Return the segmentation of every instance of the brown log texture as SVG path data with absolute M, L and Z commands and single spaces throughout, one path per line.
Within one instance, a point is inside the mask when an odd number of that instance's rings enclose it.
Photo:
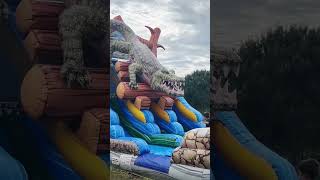
M 109 123 L 110 118 L 109 114 L 109 110 L 105 108 L 95 108 L 87 111 L 83 114 L 79 129 L 78 130 L 76 134 L 77 136 L 80 140 L 92 153 L 96 154 L 107 153 L 109 150 L 109 143 L 110 145 L 109 138 L 110 140 Z
M 135 99 L 134 104 L 137 108 L 141 110 L 144 109 L 149 109 L 151 104 L 151 99 L 146 96 L 137 96 Z
M 31 30 L 24 41 L 24 46 L 29 55 L 31 61 L 33 61 L 29 63 L 33 64 L 37 63 L 42 64 L 62 64 L 62 58 L 61 39 L 57 32 L 56 31 L 40 30 Z
M 158 102 L 159 105 L 161 109 L 165 110 L 168 109 L 172 109 L 173 104 L 174 106 L 174 101 L 171 97 L 167 96 L 161 96 Z
M 18 28 L 20 32 L 24 33 L 28 33 L 29 31 L 33 29 L 50 30 L 58 30 L 58 26 L 59 16 L 63 11 L 65 9 L 65 5 L 63 1 L 61 0 L 40 1 L 38 0 L 22 0 L 19 4 L 16 10 L 16 23 Z
M 138 83 L 138 89 L 131 89 L 128 82 L 122 82 L 120 83 L 119 83 L 116 90 L 117 96 L 118 98 L 123 99 L 130 99 L 134 100 L 137 96 L 146 96 L 150 98 L 152 100 L 157 100 L 162 96 L 167 96 L 165 93 L 153 90 L 154 89 L 151 89 L 149 85 L 145 83 Z
M 107 70 L 104 68 L 89 68 L 89 73 L 92 80 L 88 88 L 78 88 L 76 87 L 68 88 L 64 82 L 60 75 L 60 66 L 48 65 L 36 65 L 29 70 L 24 79 L 21 88 L 21 100 L 24 111 L 34 119 L 38 119 L 41 117 L 80 117 L 84 111 L 93 108 L 106 108 L 109 94 L 109 84 Z
M 119 71 L 117 75 L 120 81 L 125 82 L 129 82 L 129 80 L 130 80 L 128 71 Z
M 131 63 L 123 62 L 118 61 L 117 63 L 116 61 L 115 68 L 116 72 L 124 71 L 128 71 L 128 67 L 130 64 Z

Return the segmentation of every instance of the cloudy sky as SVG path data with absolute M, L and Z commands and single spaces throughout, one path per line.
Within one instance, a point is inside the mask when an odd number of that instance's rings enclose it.
M 212 6 L 213 7 L 212 14 L 212 35 L 211 37 L 214 45 L 228 47 L 239 47 L 240 42 L 249 38 L 254 38 L 258 35 L 277 25 L 284 25 L 286 26 L 292 24 L 315 26 L 319 26 L 320 22 L 320 0 L 214 0 Z
M 111 18 L 118 15 L 121 15 L 125 22 L 134 30 L 136 34 L 144 38 L 149 39 L 150 35 L 149 30 L 144 27 L 146 25 L 153 27 L 158 27 L 161 29 L 161 33 L 159 41 L 166 49 L 165 51 L 159 48 L 158 51 L 158 59 L 167 68 L 175 70 L 177 75 L 182 76 L 189 74 L 198 69 L 204 69 L 209 70 L 210 60 L 210 0 L 199 0 L 195 1 L 177 0 L 132 0 L 128 1 L 124 0 L 110 0 L 110 14 Z

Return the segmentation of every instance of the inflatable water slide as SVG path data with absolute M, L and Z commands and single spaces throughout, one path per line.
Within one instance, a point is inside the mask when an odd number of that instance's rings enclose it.
M 205 127 L 202 114 L 191 106 L 183 96 L 174 97 L 169 95 L 163 91 L 155 90 L 142 78 L 138 78 L 138 87 L 135 89 L 130 87 L 129 82 L 130 78 L 129 72 L 131 61 L 128 54 L 118 51 L 114 51 L 111 58 L 110 81 L 110 91 L 111 95 L 110 104 L 110 149 L 111 163 L 121 168 L 155 178 L 194 179 L 210 179 L 210 129 Z M 153 28 L 146 26 L 151 31 L 151 38 L 147 40 L 136 35 L 140 42 L 154 57 L 157 62 L 157 48 L 162 46 L 157 43 L 161 32 L 159 28 Z M 111 27 L 111 40 L 117 41 L 126 42 L 125 35 Z M 121 16 L 117 16 L 113 20 L 121 24 L 126 26 Z
M 213 55 L 213 60 L 211 66 L 213 70 L 212 75 L 212 99 L 211 99 L 214 110 L 213 136 L 214 148 L 213 164 L 214 174 L 216 179 L 233 180 L 241 179 L 264 180 L 297 180 L 298 178 L 295 169 L 288 161 L 266 147 L 255 138 L 245 126 L 235 112 L 237 104 L 237 91 L 232 85 L 234 78 L 238 77 L 241 59 L 234 51 L 220 48 L 215 48 Z
M 109 179 L 109 117 L 108 100 L 109 95 L 108 84 L 108 70 L 105 65 L 88 65 L 88 70 L 92 81 L 89 88 L 68 87 L 65 82 L 59 74 L 63 61 L 62 38 L 59 33 L 59 17 L 66 7 L 64 1 L 56 0 L 17 0 L 8 2 L 9 8 L 6 30 L 7 36 L 11 41 L 8 45 L 14 44 L 14 48 L 19 50 L 17 54 L 12 53 L 8 61 L 15 65 L 20 85 L 20 101 L 22 109 L 17 117 L 21 129 L 26 130 L 24 138 L 31 142 L 30 147 L 35 150 L 34 159 L 41 159 L 40 165 L 42 169 L 35 169 L 26 161 L 22 163 L 26 170 L 26 174 L 32 179 L 36 179 L 31 172 L 47 171 L 49 176 L 38 179 L 76 180 L 80 179 L 97 180 L 104 180 Z M 24 177 L 19 178 L 18 175 L 25 175 L 22 167 L 20 172 L 14 179 L 27 179 Z M 19 169 L 19 165 L 15 165 L 12 170 Z M 29 147 L 20 149 L 29 149 Z

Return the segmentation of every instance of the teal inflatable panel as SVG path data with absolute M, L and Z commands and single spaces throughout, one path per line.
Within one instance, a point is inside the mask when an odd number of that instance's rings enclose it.
M 120 122 L 119 117 L 115 111 L 110 108 L 110 125 L 120 125 Z
M 155 145 L 149 145 L 151 155 L 152 154 L 164 156 L 167 156 L 171 157 L 174 150 L 174 148 L 170 147 L 161 146 Z
M 118 125 L 111 125 L 110 128 L 110 138 L 115 139 L 122 137 L 126 136 L 125 135 L 124 128 L 123 130 L 122 126 Z
M 0 179 L 7 180 L 27 180 L 28 178 L 28 176 L 24 168 L 21 164 L 21 163 L 16 160 L 12 157 L 1 147 L 0 148 Z

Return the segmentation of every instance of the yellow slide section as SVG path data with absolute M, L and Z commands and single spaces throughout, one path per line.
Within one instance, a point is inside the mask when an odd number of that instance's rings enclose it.
M 195 114 L 183 105 L 179 100 L 175 100 L 175 105 L 179 111 L 180 112 L 181 112 L 183 116 L 195 122 L 197 122 L 197 118 Z
M 146 123 L 146 120 L 144 115 L 143 112 L 142 112 L 129 100 L 127 100 L 126 105 L 130 113 L 131 112 L 135 118 L 144 123 Z
M 49 125 L 49 131 L 50 135 L 58 150 L 63 156 L 64 158 L 77 173 L 86 180 L 105 180 L 109 179 L 109 167 L 105 163 L 105 162 L 82 146 L 78 139 L 71 133 L 73 132 L 68 131 L 63 122 L 57 121 Z
M 278 180 L 277 176 L 272 168 L 266 161 L 245 149 L 229 132 L 220 122 L 215 121 L 213 125 L 214 141 L 216 147 L 219 151 L 224 159 L 225 159 L 227 164 L 228 164 L 233 168 L 241 175 L 246 179 L 253 180 Z
M 158 104 L 154 103 L 152 103 L 151 106 L 151 108 L 154 113 L 156 113 L 156 114 L 160 119 L 164 120 L 168 123 L 170 123 L 170 118 L 166 111 L 162 110 Z

